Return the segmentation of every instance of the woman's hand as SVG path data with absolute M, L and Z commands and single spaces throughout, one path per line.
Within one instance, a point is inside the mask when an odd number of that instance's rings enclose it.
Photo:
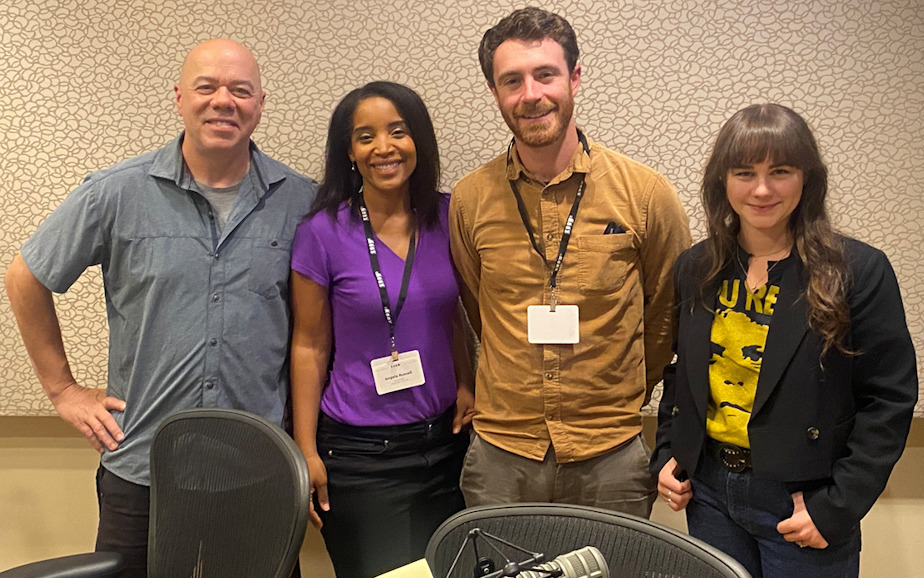
M 329 511 L 330 507 L 327 490 L 327 480 L 326 467 L 318 454 L 311 456 L 306 456 L 306 460 L 309 472 L 309 478 L 311 486 L 311 494 L 309 502 L 309 517 L 312 524 L 315 528 L 320 529 L 323 524 L 314 506 L 314 500 L 317 496 L 319 507 L 324 511 Z
M 475 414 L 474 406 L 475 402 L 474 392 L 467 386 L 460 386 L 457 390 L 457 399 L 453 421 L 453 425 L 452 430 L 454 434 L 460 433 L 464 427 L 470 425 Z
M 777 531 L 789 542 L 794 542 L 801 547 L 810 547 L 818 549 L 824 549 L 829 545 L 817 529 L 805 505 L 802 491 L 791 494 L 794 505 L 793 515 L 789 518 L 780 522 L 777 526 Z
M 675 511 L 679 511 L 684 509 L 692 497 L 692 483 L 688 480 L 680 481 L 677 476 L 683 471 L 675 459 L 671 458 L 660 471 L 658 477 L 658 495 Z

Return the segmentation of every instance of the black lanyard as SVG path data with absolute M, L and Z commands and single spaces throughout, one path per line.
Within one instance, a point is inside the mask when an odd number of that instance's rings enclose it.
M 395 337 L 395 326 L 399 315 L 403 307 L 407 294 L 412 267 L 416 252 L 416 229 L 412 231 L 397 303 L 392 313 L 391 305 L 375 248 L 374 235 L 366 206 L 360 189 L 358 196 L 359 207 L 363 222 L 371 266 L 378 285 L 385 317 L 389 326 L 391 355 L 393 360 L 398 361 L 398 354 Z
M 551 308 L 554 312 L 556 299 L 557 276 L 559 272 L 570 241 L 573 226 L 586 185 L 586 173 L 582 173 L 580 183 L 561 237 L 557 259 L 550 275 L 549 284 L 552 291 L 551 302 Z M 518 210 L 533 247 L 537 254 L 545 261 L 545 257 L 536 240 L 534 232 L 530 222 L 528 214 L 517 186 L 515 180 L 509 180 L 510 187 L 516 199 Z M 586 154 L 590 155 L 589 146 L 585 137 L 581 132 L 577 131 L 578 138 Z M 508 148 L 508 164 L 510 161 L 510 151 L 514 143 L 513 138 Z

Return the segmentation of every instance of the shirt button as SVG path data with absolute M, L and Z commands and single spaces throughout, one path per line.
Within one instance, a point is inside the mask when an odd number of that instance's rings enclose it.
M 679 407 L 674 405 L 671 411 L 671 415 L 672 417 L 677 415 L 679 412 Z
M 278 246 L 278 242 L 274 240 L 269 244 L 273 247 L 277 247 Z
M 215 302 L 219 302 L 220 300 L 220 295 L 216 293 L 212 297 L 212 301 Z
M 807 431 L 807 435 L 808 439 L 812 440 L 816 440 L 820 437 L 820 432 L 817 428 L 813 427 L 809 427 Z
M 552 372 L 548 372 L 545 374 L 545 378 L 548 380 L 554 379 L 553 378 L 553 374 Z
M 214 388 L 214 383 L 210 381 L 209 381 L 205 383 L 206 388 L 210 390 Z
M 546 238 L 548 241 L 552 241 L 554 238 L 554 234 L 552 233 L 548 233 L 550 234 L 547 234 Z
M 547 415 L 547 421 L 552 421 L 554 418 L 555 417 L 551 414 Z
M 213 346 L 217 345 L 217 339 L 215 338 L 211 338 L 209 342 L 210 345 Z

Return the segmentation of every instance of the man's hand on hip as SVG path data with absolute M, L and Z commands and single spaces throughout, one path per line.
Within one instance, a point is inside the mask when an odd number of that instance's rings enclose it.
M 52 402 L 61 418 L 68 422 L 84 435 L 92 446 L 101 454 L 106 448 L 113 452 L 125 436 L 110 413 L 110 410 L 125 411 L 125 402 L 114 397 L 107 396 L 105 389 L 88 388 L 73 382 L 53 397 Z

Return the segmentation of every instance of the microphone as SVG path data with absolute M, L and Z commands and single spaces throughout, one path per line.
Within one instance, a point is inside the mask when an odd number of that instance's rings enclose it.
M 583 548 L 561 555 L 548 562 L 535 566 L 529 570 L 524 570 L 519 573 L 519 578 L 548 578 L 552 576 L 559 576 L 563 578 L 609 578 L 610 574 L 607 563 L 600 551 L 591 545 Z

